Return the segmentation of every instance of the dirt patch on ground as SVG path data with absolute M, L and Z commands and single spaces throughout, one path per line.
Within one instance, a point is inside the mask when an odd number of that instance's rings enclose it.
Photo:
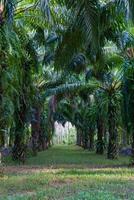
M 74 181 L 70 179 L 60 180 L 61 179 L 57 180 L 54 180 L 48 185 L 56 188 L 57 188 L 61 186 L 73 184 Z
M 109 165 L 105 166 L 102 165 L 98 166 L 97 165 L 93 166 L 94 165 L 90 166 L 84 166 L 72 165 L 68 165 L 52 166 L 48 167 L 40 166 L 31 166 L 25 165 L 22 165 L 18 166 L 4 166 L 0 167 L 1 168 L 0 171 L 2 168 L 2 172 L 4 172 L 4 174 L 20 174 L 35 173 L 39 173 L 43 172 L 50 173 L 50 172 L 52 173 L 56 173 L 60 171 L 61 170 L 66 169 L 70 170 L 69 169 L 86 170 L 90 170 L 105 169 L 112 168 L 116 169 L 121 168 L 125 168 L 129 166 L 125 165 L 127 166 L 124 165 L 110 166 Z
M 3 167 L 3 169 L 4 173 L 11 174 L 9 173 L 13 174 L 11 173 L 16 174 L 21 174 L 34 173 L 47 172 L 51 172 L 49 171 L 54 172 L 56 172 L 56 169 L 49 168 L 45 168 L 41 166 L 5 166 L 7 167 Z M 58 169 L 57 170 L 58 172 Z

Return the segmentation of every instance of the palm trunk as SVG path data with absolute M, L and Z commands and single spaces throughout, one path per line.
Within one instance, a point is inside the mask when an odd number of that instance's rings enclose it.
M 34 114 L 33 112 L 34 118 L 31 123 L 32 131 L 32 147 L 33 153 L 36 157 L 39 147 L 39 142 L 40 128 L 40 111 L 39 107 L 35 107 L 34 110 Z
M 108 108 L 108 115 L 109 131 L 109 138 L 108 151 L 107 155 L 108 159 L 116 159 L 118 156 L 118 148 L 117 141 L 118 137 L 117 128 L 117 114 L 116 105 L 112 98 L 110 98 Z
M 94 133 L 91 131 L 89 134 L 89 141 L 88 150 L 92 151 L 93 149 L 94 151 Z
M 80 129 L 77 129 L 77 133 L 76 138 L 77 142 L 76 140 L 76 145 L 81 146 L 81 133 Z
M 26 117 L 26 105 L 24 101 L 23 97 L 20 97 L 20 104 L 21 106 L 19 111 L 17 107 L 17 109 L 15 113 L 15 135 L 14 146 L 12 152 L 12 156 L 13 160 L 23 161 L 24 163 L 24 158 L 26 149 L 26 145 L 24 145 L 24 141 L 22 140 L 24 140 L 23 135 L 25 123 Z
M 101 154 L 101 156 L 104 152 L 104 139 L 103 141 L 104 135 L 104 123 L 102 119 L 100 117 L 97 121 L 97 143 L 96 152 L 97 154 Z
M 84 149 L 88 149 L 88 135 L 86 131 L 84 131 L 83 138 L 83 147 Z
M 1 62 L 0 60 L 0 146 L 4 146 L 4 131 L 2 130 L 5 130 L 6 126 L 5 126 L 6 124 L 3 119 L 4 119 L 3 112 L 4 114 L 3 109 L 3 105 L 2 107 L 3 103 L 4 87 L 3 83 L 4 83 L 2 79 L 3 79 L 4 75 L 4 71 L 7 67 L 6 63 L 5 62 L 6 58 L 5 57 L 5 53 L 4 51 L 6 51 L 5 47 L 3 47 L 3 51 L 2 52 L 0 52 L 1 53 L 0 58 Z
M 132 158 L 131 165 L 134 166 L 134 132 L 133 130 L 132 139 Z
M 39 145 L 39 149 L 38 147 L 39 151 L 44 151 L 46 146 L 45 143 L 46 143 L 45 139 L 42 134 L 39 134 L 39 143 L 38 141 Z
M 24 145 L 22 141 L 21 132 L 17 132 L 19 133 L 16 133 L 14 142 L 14 146 L 12 152 L 12 156 L 13 160 L 16 160 L 21 161 L 22 156 L 23 158 L 24 149 Z
M 128 138 L 127 133 L 127 129 L 126 131 L 125 127 L 122 133 L 122 146 L 125 147 L 127 146 L 127 136 Z

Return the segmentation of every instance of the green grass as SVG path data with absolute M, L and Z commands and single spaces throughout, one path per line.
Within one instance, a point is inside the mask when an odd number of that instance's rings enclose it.
M 47 167 L 52 167 L 56 168 L 61 167 L 73 167 L 73 165 L 78 168 L 80 167 L 84 168 L 90 166 L 102 166 L 124 165 L 128 165 L 129 161 L 129 157 L 123 156 L 116 160 L 110 160 L 106 159 L 106 155 L 96 155 L 95 152 L 90 152 L 87 150 L 83 150 L 82 148 L 74 146 L 60 145 L 62 146 L 57 146 L 53 147 L 46 151 L 38 153 L 38 156 L 36 157 L 32 157 L 32 156 L 27 159 L 26 164 L 27 165 L 31 166 L 32 165 L 36 166 L 39 165 Z M 10 159 L 12 158 L 9 158 L 5 160 L 5 163 L 9 165 L 14 165 L 14 162 Z
M 59 147 L 54 147 L 44 152 L 40 152 L 37 157 L 32 157 L 28 159 L 25 166 L 12 166 L 13 162 L 10 163 L 11 166 L 5 169 L 5 175 L 0 178 L 0 200 L 67 200 L 118 200 L 125 199 L 134 200 L 134 169 L 125 167 L 116 167 L 129 163 L 129 157 L 122 157 L 118 160 L 114 161 L 110 161 L 105 158 L 107 156 L 96 156 L 95 153 L 82 150 L 83 149 L 73 146 L 68 147 L 66 146 L 61 146 Z M 9 158 L 8 162 L 11 160 Z

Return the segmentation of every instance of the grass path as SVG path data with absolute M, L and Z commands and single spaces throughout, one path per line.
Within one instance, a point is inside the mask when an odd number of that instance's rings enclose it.
M 122 157 L 118 160 L 114 161 L 110 161 L 105 158 L 107 156 L 96 156 L 95 153 L 82 150 L 83 149 L 73 146 L 68 147 L 66 146 L 59 146 L 51 148 L 47 151 L 39 153 L 37 157 L 30 157 L 24 166 L 13 165 L 9 158 L 7 161 L 8 165 L 4 170 L 4 176 L 0 178 L 0 200 L 66 200 L 122 200 L 120 199 L 129 200 L 134 200 L 134 169 L 129 168 L 125 167 L 120 167 L 127 165 L 130 160 L 126 157 Z
M 124 166 L 128 165 L 129 161 L 129 157 L 121 157 L 117 160 L 108 160 L 106 159 L 106 155 L 96 155 L 95 152 L 89 152 L 88 150 L 84 150 L 81 148 L 74 145 L 75 146 L 70 146 L 62 145 L 60 146 L 55 146 L 46 151 L 42 152 L 39 152 L 37 157 L 32 157 L 30 156 L 27 160 L 25 164 L 28 167 L 33 166 L 31 167 L 35 167 L 35 168 L 39 166 L 42 167 L 57 168 L 61 167 L 68 168 L 73 168 L 73 167 L 77 168 L 81 168 L 90 167 L 90 168 L 95 167 L 97 168 L 109 166 Z M 13 163 L 10 158 L 6 160 L 6 164 L 9 165 L 13 166 L 14 165 L 14 161 Z

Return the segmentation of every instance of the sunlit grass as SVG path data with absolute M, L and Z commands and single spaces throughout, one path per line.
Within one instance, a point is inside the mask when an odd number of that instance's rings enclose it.
M 129 158 L 123 157 L 118 160 L 114 161 L 109 161 L 103 156 L 97 156 L 93 153 L 88 152 L 76 147 L 69 147 L 71 148 L 63 147 L 55 147 L 46 152 L 42 152 L 36 157 L 32 157 L 27 160 L 27 166 L 12 166 L 5 170 L 5 176 L 0 178 L 0 200 L 4 200 L 8 199 L 15 200 L 78 200 L 116 200 L 127 199 L 134 200 L 133 192 L 134 194 L 134 169 L 125 167 L 123 169 L 122 167 L 118 168 L 117 165 L 128 164 Z M 36 167 L 32 167 L 35 163 Z M 10 170 L 14 168 L 14 171 Z

